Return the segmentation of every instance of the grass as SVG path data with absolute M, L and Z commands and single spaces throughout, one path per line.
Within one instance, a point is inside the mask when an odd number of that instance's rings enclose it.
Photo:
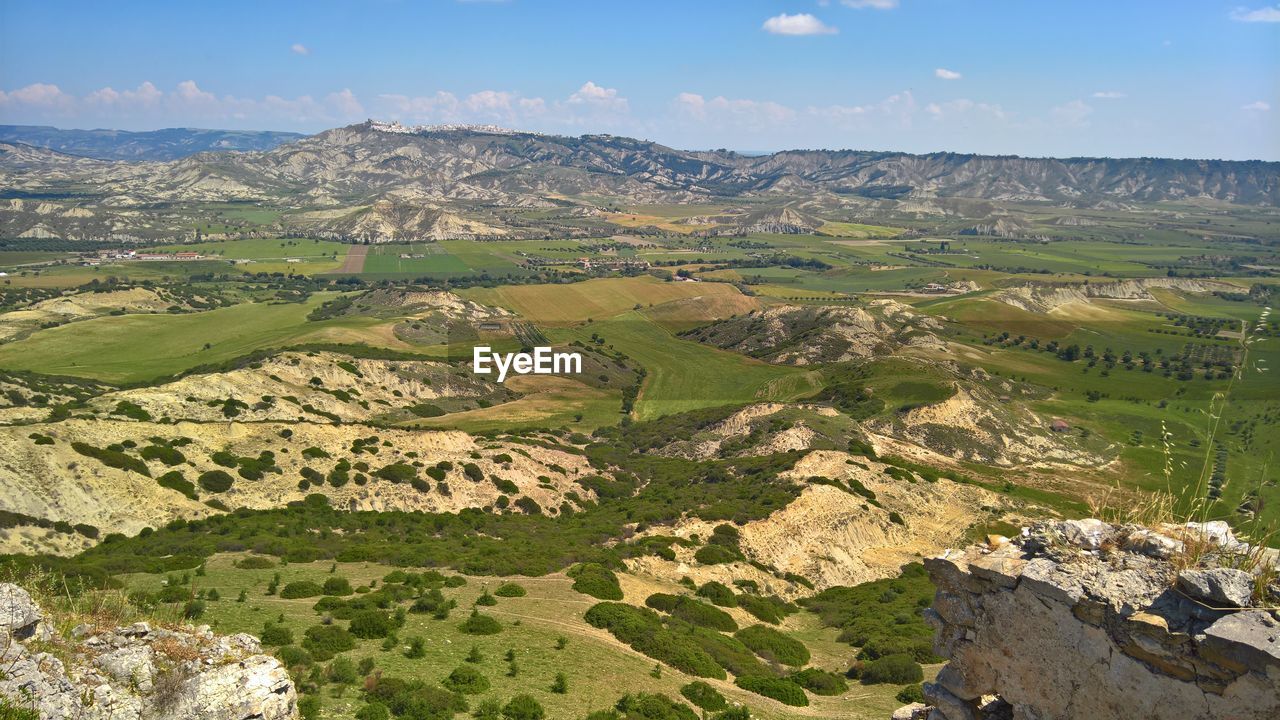
M 606 632 L 587 625 L 581 617 L 596 600 L 571 590 L 572 580 L 559 574 L 533 578 L 468 577 L 465 587 L 443 590 L 459 604 L 446 621 L 411 612 L 398 636 L 403 641 L 416 636 L 425 639 L 425 657 L 406 659 L 402 646 L 388 652 L 380 650 L 381 640 L 360 640 L 354 650 L 343 654 L 355 662 L 368 657 L 385 676 L 414 677 L 435 683 L 463 664 L 474 644 L 483 658 L 474 665 L 493 685 L 486 693 L 468 698 L 473 708 L 488 697 L 504 701 L 520 691 L 532 694 L 546 708 L 549 718 L 576 718 L 610 706 L 625 692 L 659 692 L 678 699 L 680 687 L 694 679 L 666 666 L 658 678 L 650 675 L 655 661 L 622 645 Z M 206 614 L 200 620 L 221 633 L 245 632 L 256 634 L 280 615 L 297 640 L 306 628 L 321 622 L 312 607 L 317 599 L 287 600 L 263 594 L 273 574 L 279 571 L 283 585 L 300 579 L 321 583 L 329 576 L 330 563 L 291 564 L 274 569 L 242 570 L 231 565 L 236 555 L 217 555 L 206 563 L 206 575 L 192 578 L 197 589 L 217 588 L 221 600 L 208 602 Z M 897 686 L 854 686 L 845 697 L 811 697 L 808 711 L 798 711 L 739 689 L 726 681 L 711 681 L 717 690 L 736 703 L 746 703 L 760 720 L 789 720 L 802 717 L 883 718 L 896 707 Z M 811 647 L 814 665 L 841 672 L 848 663 L 849 647 L 835 641 L 835 629 L 821 628 L 815 617 L 803 612 L 787 620 L 782 629 Z M 491 592 L 509 579 L 527 588 L 526 597 L 497 599 L 497 605 L 482 609 L 503 624 L 503 632 L 490 636 L 465 635 L 457 628 L 485 588 Z M 328 687 L 323 694 L 323 718 L 349 718 L 362 706 L 357 686 L 334 698 Z M 394 568 L 372 563 L 338 563 L 336 573 L 358 587 L 380 579 Z M 160 590 L 164 576 L 143 574 L 122 577 L 128 589 Z M 679 590 L 647 580 L 628 591 L 627 602 L 641 605 L 647 592 Z M 569 693 L 562 695 L 549 691 L 557 673 L 565 673 Z M 504 653 L 513 648 L 520 674 L 509 678 Z M 247 590 L 247 602 L 234 601 L 242 589 Z M 568 641 L 563 649 L 556 649 L 560 637 Z
M 604 339 L 605 345 L 622 352 L 636 360 L 648 372 L 635 408 L 635 419 L 644 420 L 694 409 L 771 400 L 784 401 L 812 394 L 820 388 L 816 374 L 797 368 L 771 365 L 733 353 L 677 338 L 642 312 L 631 311 L 609 320 L 585 324 L 555 331 L 554 336 L 563 341 L 579 340 L 592 343 L 592 333 Z
M 621 400 L 620 392 L 596 389 L 566 377 L 528 375 L 512 377 L 505 382 L 509 388 L 525 394 L 521 398 L 500 405 L 402 423 L 411 427 L 439 429 L 455 429 L 476 433 L 498 430 L 509 431 L 521 428 L 569 427 L 576 430 L 588 432 L 602 426 L 615 424 L 619 419 Z
M 175 315 L 130 315 L 101 317 L 36 332 L 26 339 L 0 346 L 0 368 L 88 378 L 119 383 L 142 382 L 175 374 L 198 366 L 226 361 L 263 348 L 283 347 L 305 341 L 324 342 L 362 342 L 411 350 L 378 324 L 384 321 L 365 318 L 349 318 L 309 323 L 307 314 L 337 293 L 317 293 L 305 302 L 288 304 L 246 303 L 199 313 Z
M 644 306 L 697 297 L 741 296 L 736 288 L 726 284 L 665 282 L 649 276 L 631 278 L 606 278 L 565 285 L 523 285 L 468 289 L 460 292 L 464 297 L 484 304 L 500 306 L 518 313 L 528 320 L 538 324 L 561 324 L 608 318 L 633 309 L 637 305 Z

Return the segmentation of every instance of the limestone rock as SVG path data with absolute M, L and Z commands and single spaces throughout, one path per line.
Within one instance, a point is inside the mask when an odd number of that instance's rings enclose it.
M 24 642 L 33 635 L 14 634 L 15 642 L 0 645 L 0 695 L 19 708 L 35 710 L 41 720 L 294 720 L 298 717 L 296 690 L 285 668 L 275 658 L 262 654 L 258 640 L 250 635 L 216 636 L 206 628 L 156 628 L 143 622 L 101 633 L 82 623 L 72 633 L 74 644 L 48 633 L 43 639 L 58 646 L 55 652 L 38 652 Z M 47 625 L 42 611 L 21 587 L 0 583 L 3 628 L 26 631 Z
M 1178 577 L 1178 586 L 1190 596 L 1216 607 L 1247 607 L 1250 603 L 1254 588 L 1254 575 L 1239 569 L 1218 567 L 1206 569 L 1190 569 L 1182 571 Z

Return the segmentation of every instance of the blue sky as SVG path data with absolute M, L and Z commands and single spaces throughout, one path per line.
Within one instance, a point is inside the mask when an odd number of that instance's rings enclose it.
M 1040 0 L 738 0 L 710 1 L 398 0 L 283 2 L 127 3 L 0 0 L 0 122 L 91 128 L 151 129 L 178 126 L 316 131 L 373 117 L 411 123 L 478 122 L 556 133 L 605 132 L 651 139 L 681 148 L 784 149 L 813 147 L 1044 155 L 1160 156 L 1280 160 L 1280 7 L 1275 0 Z

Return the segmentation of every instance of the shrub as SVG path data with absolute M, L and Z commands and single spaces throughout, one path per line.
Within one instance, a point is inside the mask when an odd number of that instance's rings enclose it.
M 207 491 L 218 493 L 224 492 L 230 489 L 234 482 L 234 478 L 224 471 L 218 470 L 213 470 L 202 473 L 198 478 L 197 481 L 201 488 Z
M 316 625 L 307 629 L 304 634 L 303 647 L 310 652 L 316 660 L 328 660 L 338 653 L 353 649 L 355 645 L 355 639 L 347 630 L 335 625 Z
M 395 628 L 395 624 L 392 618 L 385 612 L 378 610 L 364 610 L 354 614 L 349 623 L 349 631 L 352 635 L 364 639 L 383 638 L 388 636 Z
M 663 627 L 661 620 L 652 610 L 637 608 L 623 603 L 603 602 L 589 608 L 584 619 L 594 627 L 607 629 L 618 639 L 639 652 L 691 675 L 721 679 L 725 677 L 724 669 L 688 635 L 675 633 Z
M 501 709 L 504 720 L 543 720 L 545 716 L 545 711 L 535 698 L 527 694 L 517 694 Z
M 571 569 L 567 574 L 575 580 L 571 588 L 576 591 L 603 600 L 623 600 L 623 594 L 616 576 L 612 571 L 597 563 L 583 563 Z
M 701 586 L 696 593 L 699 597 L 704 597 L 714 604 L 723 607 L 736 607 L 738 604 L 736 595 L 732 590 L 723 584 L 715 581 L 709 581 Z
M 772 628 L 762 625 L 754 625 L 738 631 L 734 636 L 759 656 L 767 660 L 795 667 L 802 667 L 810 661 L 810 653 L 803 643 Z
M 338 596 L 349 596 L 354 592 L 349 582 L 346 578 L 334 576 L 326 579 L 322 588 L 323 595 Z
M 270 558 L 256 555 L 252 555 L 241 559 L 234 564 L 238 568 L 247 570 L 266 569 L 272 568 L 276 566 L 276 562 Z
M 187 480 L 181 471 L 173 470 L 163 474 L 157 479 L 157 483 L 162 487 L 177 491 L 192 500 L 198 499 L 194 484 Z
M 626 720 L 697 720 L 697 715 L 686 705 L 674 700 L 663 694 L 636 693 L 624 695 L 615 706 L 615 710 Z
M 322 707 L 321 698 L 311 693 L 298 698 L 297 707 L 301 720 L 318 720 Z
M 486 692 L 490 687 L 490 682 L 481 672 L 471 665 L 463 665 L 454 669 L 442 683 L 445 688 L 463 694 L 480 694 Z
M 417 477 L 417 471 L 413 466 L 403 463 L 393 463 L 379 469 L 372 474 L 378 477 L 396 483 L 406 483 L 411 481 Z
M 789 679 L 768 677 L 749 676 L 735 678 L 735 684 L 740 688 L 778 701 L 784 704 L 792 706 L 803 707 L 809 704 L 808 699 L 802 687 Z
M 702 681 L 694 681 L 683 686 L 680 691 L 682 695 L 698 708 L 708 711 L 719 711 L 727 708 L 728 704 L 723 695 L 710 685 Z
M 827 696 L 836 696 L 845 693 L 848 689 L 848 684 L 842 676 L 816 668 L 807 668 L 789 676 L 791 680 L 816 695 Z
M 493 606 L 497 604 L 496 598 L 486 590 L 476 599 L 474 604 L 478 606 Z
M 727 632 L 739 629 L 732 617 L 724 611 L 690 597 L 656 593 L 646 599 L 646 606 L 667 612 L 674 617 L 694 625 Z
M 350 685 L 355 683 L 359 677 L 355 664 L 349 659 L 345 657 L 336 657 L 330 664 L 327 669 L 326 675 L 331 682 L 341 685 Z
M 364 705 L 355 715 L 355 720 L 390 720 L 390 713 L 387 707 L 383 704 L 379 702 L 375 702 Z
M 909 653 L 917 662 L 926 663 L 939 661 L 932 651 L 933 630 L 924 622 L 920 609 L 932 603 L 935 589 L 922 565 L 917 562 L 902 566 L 900 576 L 861 584 L 851 587 L 832 587 L 802 601 L 806 608 L 818 614 L 824 625 L 840 628 L 839 640 L 860 647 L 859 659 L 872 660 L 890 654 Z
M 904 687 L 896 694 L 895 699 L 905 704 L 918 703 L 924 703 L 924 698 L 923 689 L 921 684 L 916 684 L 908 685 Z
M 514 505 L 528 515 L 538 515 L 542 514 L 542 508 L 534 499 L 527 496 L 521 496 L 514 501 Z
M 87 457 L 93 458 L 109 467 L 135 472 L 148 477 L 152 476 L 144 461 L 126 454 L 119 450 L 103 449 L 74 440 L 71 445 L 76 452 Z
M 469 479 L 474 482 L 481 482 L 484 478 L 484 473 L 475 463 L 465 463 L 463 466 L 463 474 Z
M 709 544 L 698 549 L 695 553 L 695 560 L 700 563 L 710 565 L 732 562 L 740 559 L 740 554 L 730 548 L 719 545 L 713 545 Z
M 760 620 L 775 625 L 781 623 L 788 613 L 795 610 L 795 606 L 776 598 L 768 598 L 745 594 L 737 597 L 738 606 Z
M 490 616 L 482 614 L 477 610 L 473 609 L 472 613 L 464 623 L 460 626 L 460 630 L 466 634 L 475 635 L 491 635 L 501 632 L 502 627 L 499 621 Z
M 289 628 L 282 625 L 267 623 L 264 627 L 259 639 L 263 645 L 284 646 L 293 644 L 293 636 L 292 632 Z
M 297 599 L 313 597 L 321 595 L 324 592 L 321 586 L 311 581 L 297 581 L 286 584 L 280 592 L 281 599 Z
M 304 649 L 293 645 L 286 645 L 278 648 L 275 652 L 276 657 L 287 667 L 303 667 L 311 665 L 313 661 L 311 654 Z
M 868 662 L 863 666 L 860 677 L 862 684 L 879 684 L 883 683 L 901 685 L 921 682 L 923 678 L 923 671 L 921 667 L 910 655 L 904 653 L 884 656 Z
M 173 466 L 178 465 L 186 461 L 185 455 L 177 449 L 161 445 L 152 445 L 142 449 L 139 453 L 144 460 L 158 460 L 168 466 Z
M 493 594 L 500 597 L 524 597 L 527 593 L 524 587 L 516 583 L 509 583 L 502 584 Z
M 515 483 L 509 480 L 495 476 L 491 476 L 490 479 L 498 490 L 509 495 L 515 495 L 519 493 L 519 488 Z

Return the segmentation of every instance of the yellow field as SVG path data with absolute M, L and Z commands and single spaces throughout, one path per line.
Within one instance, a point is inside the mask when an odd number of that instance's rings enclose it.
M 483 304 L 499 306 L 516 312 L 531 322 L 547 324 L 563 324 L 607 318 L 635 308 L 637 304 L 643 307 L 693 298 L 702 298 L 709 302 L 719 303 L 736 298 L 746 299 L 734 286 L 720 283 L 665 282 L 649 276 L 630 278 L 605 278 L 564 285 L 522 285 L 491 288 L 473 288 L 460 291 L 459 295 Z

